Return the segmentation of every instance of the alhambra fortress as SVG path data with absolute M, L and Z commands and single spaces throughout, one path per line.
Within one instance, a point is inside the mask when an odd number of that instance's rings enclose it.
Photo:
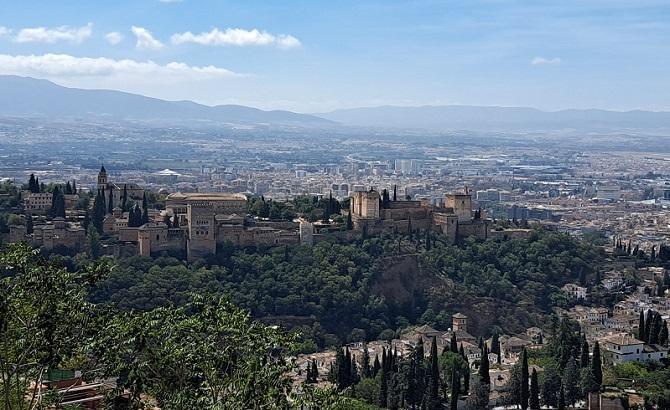
M 122 209 L 123 196 L 141 206 L 146 197 L 143 189 L 136 184 L 109 181 L 104 165 L 98 175 L 98 193 L 112 203 L 106 205 L 107 213 L 103 221 L 104 253 L 119 256 L 139 255 L 148 256 L 164 252 L 185 255 L 190 261 L 215 254 L 218 246 L 227 242 L 239 247 L 258 246 L 270 246 L 299 243 L 310 245 L 332 237 L 346 242 L 364 235 L 378 235 L 382 233 L 410 233 L 432 231 L 444 234 L 452 244 L 469 236 L 484 240 L 491 238 L 526 236 L 529 231 L 521 229 L 491 230 L 492 224 L 483 211 L 474 209 L 471 195 L 466 187 L 463 192 L 445 194 L 440 204 L 432 204 L 427 201 L 401 200 L 390 199 L 387 192 L 380 193 L 374 188 L 351 193 L 349 212 L 353 230 L 346 230 L 334 223 L 313 223 L 300 219 L 289 221 L 273 221 L 247 216 L 247 196 L 239 193 L 189 193 L 175 192 L 167 195 L 164 210 L 148 210 L 147 221 L 140 226 L 129 226 L 130 212 Z M 23 192 L 24 209 L 38 217 L 32 233 L 28 233 L 24 225 L 12 225 L 10 231 L 10 242 L 25 240 L 32 245 L 50 250 L 66 248 L 75 252 L 83 250 L 86 245 L 86 230 L 82 227 L 83 210 L 75 208 L 80 198 L 78 192 L 65 196 L 66 218 L 39 218 L 47 214 L 52 202 L 51 193 L 39 193 Z

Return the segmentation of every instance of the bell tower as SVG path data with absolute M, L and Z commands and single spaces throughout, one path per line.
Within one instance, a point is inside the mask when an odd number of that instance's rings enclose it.
M 107 185 L 108 181 L 107 180 L 107 173 L 105 168 L 104 165 L 102 165 L 98 175 L 97 181 L 98 185 L 98 189 L 105 189 Z

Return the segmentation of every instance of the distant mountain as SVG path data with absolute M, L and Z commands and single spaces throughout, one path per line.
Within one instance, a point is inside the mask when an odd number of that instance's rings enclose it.
M 670 130 L 670 112 L 631 111 L 621 112 L 592 109 L 588 110 L 578 110 L 574 109 L 550 112 L 531 108 L 486 106 L 419 106 L 413 107 L 391 106 L 345 109 L 314 115 L 338 122 L 344 125 L 372 127 L 437 129 L 442 130 L 517 130 L 521 131 L 540 130 L 556 130 L 569 129 L 601 131 L 626 130 L 636 129 L 645 130 Z
M 11 116 L 32 116 L 85 118 L 90 117 L 149 121 L 162 120 L 171 122 L 201 120 L 227 123 L 282 124 L 315 126 L 322 125 L 333 125 L 331 121 L 314 116 L 278 110 L 268 111 L 237 105 L 208 106 L 188 101 L 167 101 L 124 92 L 108 90 L 88 90 L 64 87 L 46 80 L 0 74 L 0 115 Z

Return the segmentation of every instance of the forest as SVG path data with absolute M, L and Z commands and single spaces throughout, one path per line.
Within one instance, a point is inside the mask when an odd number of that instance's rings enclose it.
M 565 283 L 583 280 L 593 273 L 594 267 L 603 256 L 599 249 L 561 233 L 537 229 L 530 238 L 480 242 L 469 240 L 457 245 L 449 245 L 441 236 L 431 233 L 370 237 L 348 244 L 327 241 L 312 246 L 285 246 L 266 249 L 237 249 L 229 245 L 222 245 L 214 258 L 190 263 L 166 256 L 153 258 L 137 257 L 116 260 L 113 272 L 89 295 L 92 302 L 112 305 L 122 309 L 147 311 L 158 307 L 187 304 L 190 293 L 207 292 L 227 297 L 233 304 L 249 311 L 252 317 L 272 323 L 279 323 L 300 331 L 302 338 L 301 352 L 309 352 L 346 342 L 393 338 L 406 326 L 425 323 L 445 331 L 451 324 L 451 314 L 462 310 L 470 315 L 478 337 L 489 335 L 495 329 L 511 332 L 536 324 L 550 311 L 555 296 Z M 389 272 L 397 268 L 398 261 L 411 260 L 402 280 L 389 278 Z M 75 270 L 90 262 L 82 255 L 73 258 L 62 257 L 63 264 Z M 478 319 L 473 311 L 478 309 L 498 310 L 500 314 Z M 397 298 L 397 291 L 402 291 L 406 298 Z

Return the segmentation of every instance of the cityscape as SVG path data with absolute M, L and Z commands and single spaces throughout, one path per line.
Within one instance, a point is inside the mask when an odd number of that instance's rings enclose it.
M 520 2 L 343 2 L 342 8 L 310 5 L 230 4 L 227 17 L 218 2 L 148 0 L 47 10 L 70 23 L 33 23 L 29 5 L 11 4 L 6 18 L 0 17 L 0 396 L 5 409 L 508 409 L 670 409 L 670 111 L 667 75 L 647 68 L 666 47 L 668 5 L 655 1 L 543 5 Z M 598 79 L 582 52 L 607 46 L 640 59 L 627 69 L 605 51 L 597 64 L 611 63 Z M 190 28 L 169 31 L 166 20 L 146 17 L 156 28 L 121 28 L 119 11 L 138 19 L 156 8 Z M 370 27 L 341 29 L 342 50 L 323 29 L 303 23 L 308 16 L 326 27 L 366 21 Z M 539 44 L 527 32 L 557 41 L 545 57 L 525 53 Z M 558 34 L 520 16 L 575 30 Z M 491 31 L 491 37 L 472 34 L 474 23 Z M 268 30 L 234 28 L 242 24 L 268 24 Z M 204 17 L 211 28 L 201 27 L 187 10 Z M 560 70 L 594 76 L 591 84 Z M 522 53 L 526 68 L 509 69 Z M 427 43 L 412 49 L 404 35 Z M 377 64 L 388 66 L 388 72 L 369 75 Z M 604 40 L 605 34 L 629 37 L 627 41 Z M 385 33 L 390 43 L 379 43 L 372 33 Z M 77 23 L 87 13 L 100 21 Z M 560 92 L 566 82 L 576 95 Z M 348 66 L 350 79 L 336 69 Z M 270 16 L 287 24 L 269 24 Z

